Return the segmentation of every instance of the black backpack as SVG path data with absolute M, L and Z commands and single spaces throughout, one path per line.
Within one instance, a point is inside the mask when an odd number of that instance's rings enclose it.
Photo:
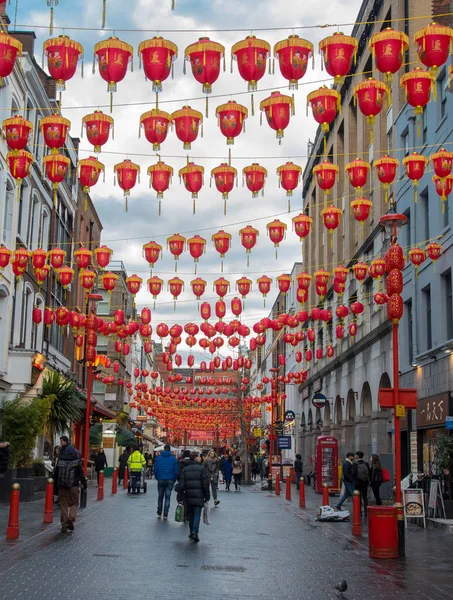
M 67 461 L 63 460 L 58 463 L 58 487 L 70 488 L 75 487 L 76 475 L 76 469 L 79 464 L 78 460 Z
M 369 472 L 367 464 L 365 462 L 361 462 L 357 464 L 357 477 L 358 481 L 365 483 L 369 483 Z

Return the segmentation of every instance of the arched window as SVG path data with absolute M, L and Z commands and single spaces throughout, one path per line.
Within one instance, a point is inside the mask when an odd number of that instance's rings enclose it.
M 43 206 L 41 217 L 39 234 L 38 245 L 41 248 L 46 251 L 48 250 L 49 236 L 50 214 L 47 207 Z
M 19 282 L 16 278 L 14 285 L 14 290 L 13 307 L 11 333 L 10 337 L 12 346 L 15 347 L 19 346 L 20 342 L 21 324 L 22 307 L 24 290 L 24 283 L 22 278 Z
M 32 325 L 31 340 L 31 348 L 39 352 L 42 352 L 43 330 L 44 325 L 42 320 L 39 326 L 31 321 Z M 35 298 L 35 306 L 43 311 L 44 311 L 44 299 L 42 295 L 36 293 Z
M 13 214 L 15 198 L 15 189 L 10 179 L 8 179 L 6 189 L 5 198 L 5 202 L 2 219 L 3 223 L 3 231 L 2 236 L 3 242 L 7 247 L 11 248 L 12 242 L 12 234 Z
M 28 283 L 24 286 L 24 293 L 21 312 L 20 333 L 20 347 L 27 348 L 31 348 L 32 328 L 32 317 L 34 294 L 32 286 Z
M 19 199 L 17 231 L 22 241 L 26 242 L 27 238 L 28 228 L 28 219 L 29 215 L 30 203 L 31 186 L 27 184 L 23 181 L 21 186 Z
M 40 221 L 41 213 L 41 203 L 37 195 L 38 194 L 33 194 L 33 197 L 31 205 L 31 210 L 30 223 L 28 245 L 30 250 L 34 250 L 38 248 L 39 238 Z
M 8 346 L 8 333 L 7 329 L 8 321 L 8 312 L 9 291 L 6 285 L 0 283 L 0 373 L 5 372 L 6 370 L 6 361 Z

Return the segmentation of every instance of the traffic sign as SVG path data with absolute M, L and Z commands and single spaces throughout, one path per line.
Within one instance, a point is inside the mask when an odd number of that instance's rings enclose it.
M 285 422 L 289 422 L 294 421 L 296 417 L 295 412 L 291 410 L 287 410 L 285 413 L 284 418 Z
M 281 435 L 279 436 L 278 437 L 278 445 L 279 449 L 291 449 L 291 436 L 287 435 Z
M 312 399 L 312 403 L 315 408 L 324 408 L 327 403 L 327 400 L 325 395 L 319 392 L 314 394 Z
M 446 419 L 446 429 L 453 429 L 453 416 L 447 416 Z

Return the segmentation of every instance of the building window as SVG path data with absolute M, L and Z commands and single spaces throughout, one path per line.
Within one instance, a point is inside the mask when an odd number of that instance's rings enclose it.
M 426 340 L 425 349 L 426 351 L 432 348 L 432 323 L 431 300 L 431 291 L 430 286 L 428 286 L 422 290 L 423 298 L 423 308 L 426 315 Z
M 103 300 L 98 303 L 97 310 L 97 314 L 100 316 L 106 316 L 110 315 L 110 302 L 108 292 L 104 290 L 100 290 L 99 293 L 103 296 Z
M 437 96 L 439 100 L 438 105 L 438 119 L 439 121 L 443 120 L 447 113 L 447 97 L 446 88 L 447 86 L 445 68 L 438 77 L 437 82 Z
M 420 235 L 417 235 L 417 243 L 427 243 L 430 238 L 429 201 L 429 195 L 428 188 L 424 188 L 426 189 L 420 194 L 420 231 Z
M 409 155 L 410 149 L 409 136 L 409 132 L 408 128 L 406 128 L 401 137 L 401 147 L 403 148 L 404 152 L 404 156 L 405 156 Z
M 21 240 L 25 243 L 27 239 L 28 227 L 28 218 L 30 202 L 30 198 L 31 190 L 30 186 L 26 185 L 22 182 L 20 190 L 18 213 L 18 225 L 17 230 Z
M 11 248 L 12 242 L 12 232 L 13 210 L 15 199 L 15 191 L 11 183 L 8 180 L 7 187 L 5 197 L 5 202 L 3 214 L 3 241 L 6 246 Z
M 446 339 L 449 340 L 453 339 L 453 308 L 452 285 L 452 278 L 451 269 L 450 269 L 442 275 L 442 283 L 444 302 L 444 310 L 446 333 Z
M 412 329 L 413 325 L 412 314 L 412 300 L 408 300 L 410 301 L 405 302 L 404 309 L 404 313 L 407 318 L 407 351 L 408 363 L 412 365 L 413 359 L 413 333 Z
M 23 300 L 21 310 L 20 333 L 19 346 L 25 348 L 30 348 L 31 340 L 31 326 L 32 322 L 33 300 L 33 290 L 31 286 L 27 284 L 24 289 Z

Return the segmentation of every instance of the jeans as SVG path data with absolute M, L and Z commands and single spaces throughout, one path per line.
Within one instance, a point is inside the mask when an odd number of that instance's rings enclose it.
M 200 523 L 202 511 L 202 507 L 198 506 L 190 506 L 189 509 L 189 527 L 190 533 L 198 534 L 199 530 Z
M 343 496 L 340 499 L 336 506 L 336 508 L 341 509 L 342 506 L 346 499 L 353 496 L 354 487 L 352 483 L 348 482 L 345 481 L 344 484 L 345 488 L 345 492 Z
M 236 474 L 233 473 L 234 485 L 237 492 L 238 486 L 240 487 L 241 483 L 241 479 L 242 473 Z
M 162 512 L 164 494 L 165 496 L 164 514 L 168 514 L 170 506 L 171 494 L 176 480 L 158 480 L 158 513 L 161 514 Z
M 212 495 L 215 502 L 217 499 L 218 481 L 216 480 L 211 480 L 210 484 L 211 484 Z
M 136 491 L 138 489 L 136 488 L 140 486 L 141 480 L 141 471 L 137 472 L 131 472 L 131 487 L 132 491 Z
M 300 480 L 302 476 L 302 474 L 301 472 L 297 472 L 295 473 L 296 479 L 296 485 L 298 491 L 300 488 Z
M 360 493 L 361 504 L 360 509 L 361 515 L 362 513 L 362 505 L 365 515 L 367 514 L 368 500 L 368 484 L 363 484 L 365 485 L 357 485 L 356 488 Z
M 230 491 L 231 480 L 232 479 L 225 479 L 226 490 Z

